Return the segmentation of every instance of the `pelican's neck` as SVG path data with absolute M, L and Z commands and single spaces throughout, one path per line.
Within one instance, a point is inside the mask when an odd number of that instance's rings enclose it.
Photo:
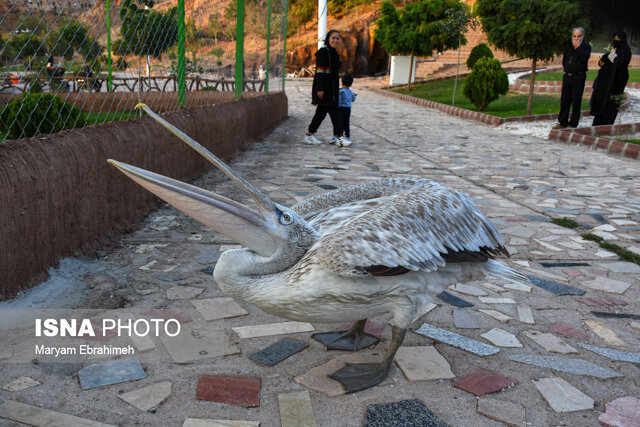
M 296 263 L 305 251 L 300 254 L 296 253 L 301 251 L 287 251 L 280 249 L 273 255 L 269 257 L 263 257 L 249 249 L 239 249 L 237 250 L 228 250 L 221 254 L 214 271 L 214 277 L 220 288 L 231 297 L 247 300 L 256 290 L 272 280 L 277 274 L 285 271 Z

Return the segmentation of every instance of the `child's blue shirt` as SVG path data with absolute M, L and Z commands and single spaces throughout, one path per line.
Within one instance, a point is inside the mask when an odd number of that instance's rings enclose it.
M 351 108 L 352 106 L 352 102 L 354 102 L 356 98 L 356 95 L 352 92 L 350 88 L 341 88 L 339 92 L 339 107 L 344 107 Z

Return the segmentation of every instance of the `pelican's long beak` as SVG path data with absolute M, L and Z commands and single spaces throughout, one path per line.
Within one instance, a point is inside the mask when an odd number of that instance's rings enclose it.
M 179 138 L 186 143 L 204 157 L 231 179 L 239 185 L 259 206 L 264 213 L 273 213 L 275 205 L 274 202 L 227 165 L 220 159 L 204 147 L 180 130 L 152 111 L 146 104 L 140 103 L 134 108 L 142 108 L 146 113 Z
M 191 185 L 142 169 L 110 159 L 107 161 L 133 180 L 154 194 L 200 222 L 232 240 L 241 244 L 262 256 L 271 256 L 277 249 L 277 243 L 272 232 L 272 223 L 267 215 L 261 214 L 234 201 Z M 268 208 L 259 203 L 262 209 Z M 273 203 L 267 198 L 263 203 L 267 201 Z

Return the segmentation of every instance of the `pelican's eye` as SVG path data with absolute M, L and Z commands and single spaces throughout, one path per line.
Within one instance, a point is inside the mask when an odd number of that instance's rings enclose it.
M 283 214 L 281 217 L 282 221 L 281 222 L 285 225 L 291 224 L 292 222 L 292 220 L 291 215 L 290 215 L 287 213 L 283 213 Z

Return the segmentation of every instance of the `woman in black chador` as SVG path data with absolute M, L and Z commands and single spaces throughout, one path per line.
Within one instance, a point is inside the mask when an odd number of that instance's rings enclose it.
M 324 46 L 319 49 L 316 54 L 316 71 L 313 82 L 312 91 L 312 104 L 317 106 L 315 114 L 309 126 L 308 131 L 304 139 L 305 144 L 322 144 L 314 135 L 325 118 L 329 113 L 333 127 L 333 139 L 329 142 L 332 144 L 337 142 L 340 144 L 342 132 L 340 123 L 338 106 L 339 96 L 339 71 L 341 64 L 336 49 L 340 41 L 340 33 L 336 30 L 330 30 L 327 34 L 324 42 Z
M 595 116 L 592 126 L 613 124 L 617 115 L 620 102 L 621 102 L 625 87 L 629 77 L 628 68 L 631 58 L 631 51 L 627 41 L 626 33 L 619 31 L 613 35 L 613 48 L 611 52 L 603 55 L 598 63 L 600 67 L 591 100 L 591 114 Z

